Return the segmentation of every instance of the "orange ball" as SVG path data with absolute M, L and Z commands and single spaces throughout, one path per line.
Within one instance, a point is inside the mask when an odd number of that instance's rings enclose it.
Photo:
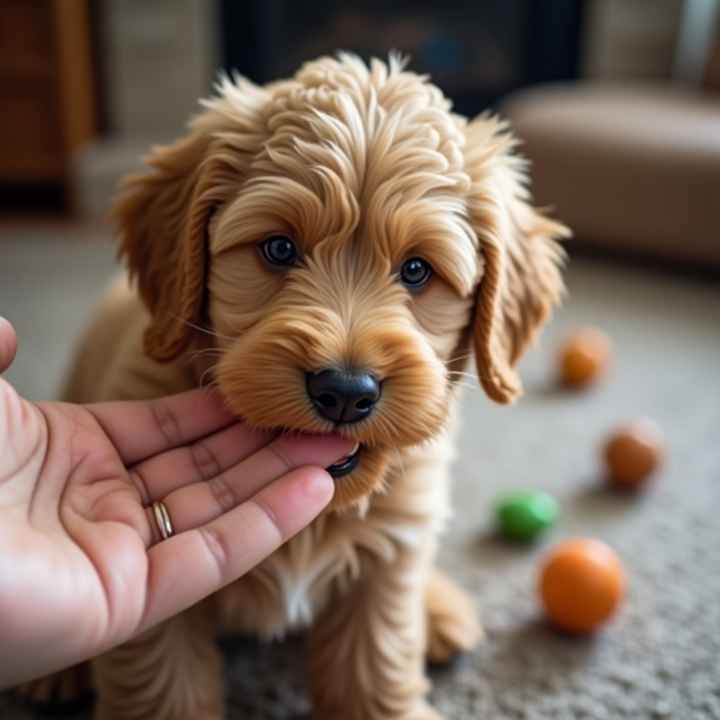
M 612 549 L 602 542 L 592 539 L 575 539 L 560 543 L 550 553 L 542 567 L 540 581 L 540 593 L 545 610 L 550 620 L 560 628 L 573 633 L 589 633 L 596 629 L 613 615 L 623 597 L 626 583 L 625 574 L 619 559 Z
M 559 364 L 560 380 L 564 385 L 575 388 L 583 388 L 596 381 L 605 374 L 609 365 L 611 352 L 611 343 L 607 335 L 595 328 L 585 328 L 572 334 L 561 347 L 559 355 Z
M 659 429 L 651 420 L 643 419 L 615 431 L 605 445 L 604 456 L 608 471 L 608 479 L 613 486 L 623 489 L 636 490 L 644 484 L 661 463 L 664 455 L 664 441 Z

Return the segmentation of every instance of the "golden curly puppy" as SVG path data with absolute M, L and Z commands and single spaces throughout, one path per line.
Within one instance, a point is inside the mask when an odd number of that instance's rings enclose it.
M 450 102 L 425 78 L 406 71 L 398 59 L 366 65 L 352 55 L 309 62 L 291 79 L 259 87 L 242 78 L 224 79 L 182 140 L 151 152 L 148 172 L 129 179 L 114 209 L 122 250 L 138 292 L 115 287 L 85 340 L 68 395 L 78 401 L 156 396 L 212 379 L 236 413 L 259 427 L 340 433 L 357 441 L 357 451 L 330 469 L 336 480 L 335 501 L 326 513 L 247 576 L 201 605 L 94 661 L 100 719 L 199 720 L 223 717 L 220 660 L 212 639 L 218 622 L 273 637 L 297 626 L 310 626 L 309 666 L 315 717 L 337 720 L 422 720 L 439 717 L 426 703 L 425 655 L 439 660 L 472 647 L 480 634 L 470 601 L 432 566 L 438 535 L 448 515 L 448 466 L 451 455 L 451 419 L 458 400 L 457 380 L 473 348 L 482 385 L 493 401 L 511 402 L 522 389 L 513 367 L 561 295 L 560 251 L 554 240 L 567 231 L 529 205 L 524 162 L 513 154 L 515 142 L 503 124 L 487 115 L 470 122 L 450 112 Z

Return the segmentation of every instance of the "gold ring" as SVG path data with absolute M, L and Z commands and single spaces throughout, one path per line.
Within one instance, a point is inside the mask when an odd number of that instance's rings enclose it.
M 166 540 L 174 535 L 174 531 L 168 510 L 162 501 L 156 501 L 152 504 L 152 508 L 157 526 L 162 540 Z

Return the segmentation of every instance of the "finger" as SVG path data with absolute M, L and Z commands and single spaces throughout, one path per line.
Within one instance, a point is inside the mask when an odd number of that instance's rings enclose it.
M 149 401 L 135 401 L 100 403 L 86 406 L 100 424 L 115 446 L 126 464 L 131 465 L 159 453 L 186 444 L 238 421 L 226 407 L 218 392 L 205 388 Z
M 144 505 L 163 498 L 183 486 L 208 480 L 238 463 L 272 441 L 274 433 L 267 431 L 255 430 L 242 423 L 236 423 L 228 427 L 187 446 L 156 455 L 130 468 L 128 472 L 130 478 L 137 487 Z
M 149 552 L 149 576 L 148 597 L 142 630 L 183 610 L 245 574 L 315 518 L 332 498 L 333 482 L 329 475 L 319 468 L 304 467 L 295 470 L 265 488 L 252 499 L 200 528 L 183 533 L 156 545 Z
M 279 437 L 229 470 L 213 477 L 206 482 L 201 482 L 176 490 L 163 499 L 176 534 L 203 525 L 236 507 L 256 494 L 265 486 L 294 469 L 308 465 L 327 467 L 351 451 L 352 442 L 337 436 L 280 436 Z M 149 507 L 146 511 L 150 520 L 154 521 L 153 510 Z M 151 522 L 153 529 L 157 531 L 155 525 Z
M 17 337 L 13 325 L 6 319 L 0 316 L 0 372 L 3 372 L 9 368 L 13 361 L 17 350 Z

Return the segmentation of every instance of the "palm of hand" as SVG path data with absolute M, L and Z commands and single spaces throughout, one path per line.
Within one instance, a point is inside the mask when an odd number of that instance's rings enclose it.
M 21 662 L 22 657 L 43 653 L 50 663 L 55 650 L 61 656 L 83 655 L 89 646 L 99 651 L 132 635 L 141 627 L 146 601 L 150 531 L 140 493 L 131 480 L 121 456 L 92 414 L 82 407 L 67 405 L 37 407 L 21 399 L 10 386 L 0 380 L 0 403 L 3 407 L 2 420 L 7 426 L 0 433 L 0 506 L 5 511 L 0 530 L 0 545 L 8 550 L 0 555 L 0 613 L 8 624 L 8 656 Z M 54 631 L 36 649 L 27 647 L 27 638 L 32 636 L 30 624 L 40 624 Z

